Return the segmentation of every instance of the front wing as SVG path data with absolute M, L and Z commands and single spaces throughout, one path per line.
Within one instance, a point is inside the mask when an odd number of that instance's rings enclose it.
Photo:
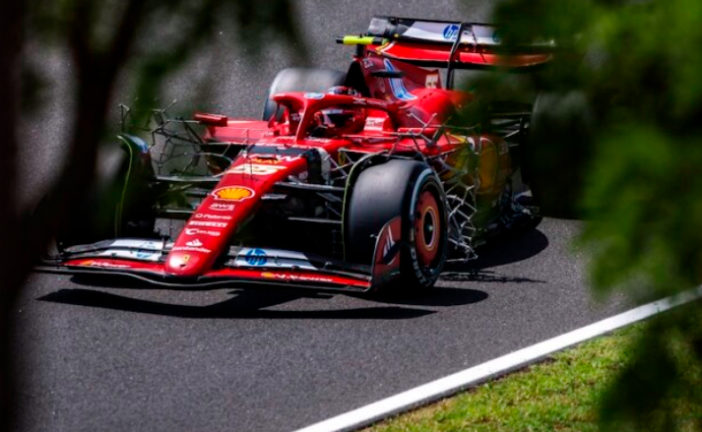
M 393 242 L 390 221 L 379 235 L 374 256 L 374 262 L 369 265 L 357 265 L 300 252 L 266 248 L 244 247 L 231 247 L 218 266 L 197 277 L 186 278 L 170 275 L 165 270 L 164 264 L 173 242 L 139 239 L 116 239 L 67 248 L 55 259 L 45 261 L 37 270 L 47 272 L 134 278 L 149 284 L 169 288 L 203 289 L 226 286 L 239 287 L 254 285 L 312 289 L 322 291 L 363 293 L 371 291 L 386 283 L 399 273 L 399 248 L 387 248 L 388 238 Z

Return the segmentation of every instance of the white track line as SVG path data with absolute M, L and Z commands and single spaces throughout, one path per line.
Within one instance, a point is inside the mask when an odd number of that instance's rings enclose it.
M 683 304 L 702 298 L 702 286 L 683 293 L 644 305 L 553 338 L 428 383 L 337 416 L 298 430 L 297 432 L 332 432 L 353 430 L 410 409 L 414 407 L 434 401 L 467 388 L 490 378 L 524 366 L 534 361 L 560 350 L 652 316 Z

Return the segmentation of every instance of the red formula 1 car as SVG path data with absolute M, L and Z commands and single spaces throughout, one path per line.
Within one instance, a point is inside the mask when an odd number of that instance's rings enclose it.
M 484 25 L 376 16 L 364 36 L 346 36 L 339 41 L 358 48 L 347 73 L 316 69 L 287 69 L 280 72 L 272 84 L 262 120 L 234 120 L 222 115 L 195 114 L 193 120 L 174 120 L 157 111 L 151 145 L 133 135 L 120 135 L 123 157 L 100 169 L 102 176 L 73 220 L 58 233 L 58 253 L 44 269 L 65 272 L 131 276 L 154 284 L 177 287 L 240 286 L 245 283 L 282 285 L 335 291 L 376 292 L 390 286 L 410 289 L 432 287 L 447 260 L 466 261 L 475 257 L 475 248 L 492 235 L 519 226 L 538 224 L 538 209 L 529 205 L 527 188 L 521 185 L 512 158 L 526 126 L 525 114 L 511 113 L 494 117 L 491 133 L 477 133 L 475 128 L 452 124 L 454 114 L 472 101 L 472 94 L 451 90 L 455 69 L 503 66 L 526 68 L 549 61 L 550 53 L 531 51 L 524 54 L 499 54 L 494 28 Z

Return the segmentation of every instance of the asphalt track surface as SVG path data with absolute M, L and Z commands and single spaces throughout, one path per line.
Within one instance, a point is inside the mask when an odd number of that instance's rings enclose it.
M 628 308 L 621 298 L 598 304 L 591 299 L 584 276 L 584 258 L 570 244 L 579 227 L 579 222 L 546 218 L 538 228 L 486 248 L 477 262 L 448 270 L 430 294 L 414 298 L 373 300 L 343 295 L 310 295 L 265 289 L 242 291 L 234 288 L 195 292 L 148 289 L 140 285 L 107 286 L 65 276 L 36 274 L 29 279 L 16 312 L 18 327 L 15 353 L 19 370 L 22 431 L 284 431 L 302 427 L 604 318 Z M 488 20 L 489 5 L 439 1 L 428 7 L 424 2 L 329 2 L 301 2 L 301 16 L 313 63 L 328 67 L 344 65 L 350 50 L 333 45 L 334 36 L 364 29 L 372 13 L 448 18 L 461 17 L 478 21 Z M 257 116 L 268 85 L 279 67 L 295 63 L 277 46 L 253 68 L 236 48 L 214 47 L 220 63 L 207 72 L 226 85 L 212 104 L 212 111 Z M 169 92 L 188 98 L 193 78 L 203 68 L 197 61 L 170 82 Z M 46 127 L 29 133 L 39 144 L 48 133 L 64 134 L 67 126 L 59 113 L 51 112 Z M 23 165 L 50 178 L 53 159 L 43 153 L 24 156 Z M 70 67 L 56 60 L 55 75 L 70 73 Z M 45 150 L 55 149 L 56 142 L 44 142 Z M 28 183 L 35 189 L 46 179 Z

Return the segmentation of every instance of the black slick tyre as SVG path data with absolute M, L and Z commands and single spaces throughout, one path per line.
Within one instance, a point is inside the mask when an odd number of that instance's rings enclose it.
M 422 290 L 432 287 L 442 270 L 447 254 L 447 217 L 443 189 L 433 170 L 424 163 L 412 160 L 396 159 L 367 168 L 360 173 L 348 198 L 345 216 L 345 237 L 347 260 L 359 263 L 371 263 L 376 237 L 384 225 L 393 218 L 400 216 L 402 221 L 402 233 L 400 255 L 401 262 L 400 277 L 393 283 L 380 289 L 402 292 Z

